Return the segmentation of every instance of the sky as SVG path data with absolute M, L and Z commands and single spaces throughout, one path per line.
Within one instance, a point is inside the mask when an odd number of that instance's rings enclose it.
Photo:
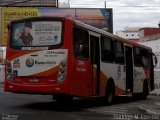
M 109 8 L 113 8 L 113 25 L 114 33 L 119 30 L 123 30 L 126 27 L 158 27 L 158 23 L 160 22 L 160 0 L 70 0 L 69 2 L 71 7 L 74 8 L 80 8 L 84 7 L 85 8 L 104 8 L 104 1 L 106 1 L 106 7 Z M 61 2 L 68 2 L 68 0 L 58 0 Z

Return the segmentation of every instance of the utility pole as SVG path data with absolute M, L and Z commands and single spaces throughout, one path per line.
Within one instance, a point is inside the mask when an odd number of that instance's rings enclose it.
M 70 0 L 68 0 L 68 5 L 70 9 Z

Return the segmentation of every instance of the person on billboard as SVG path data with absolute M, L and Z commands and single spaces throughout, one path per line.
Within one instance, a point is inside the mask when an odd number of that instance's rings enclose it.
M 32 23 L 30 22 L 25 22 L 24 25 L 23 32 L 19 34 L 15 34 L 15 39 L 19 41 L 16 42 L 19 46 L 20 44 L 24 46 L 28 46 L 32 45 L 32 42 L 33 38 L 31 34 L 30 33 L 30 32 L 32 28 Z

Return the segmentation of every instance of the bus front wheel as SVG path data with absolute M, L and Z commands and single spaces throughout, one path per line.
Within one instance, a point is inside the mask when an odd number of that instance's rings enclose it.
M 113 82 L 112 81 L 108 83 L 106 87 L 106 93 L 105 98 L 105 102 L 107 105 L 111 105 L 113 102 L 113 101 L 115 94 L 115 86 Z

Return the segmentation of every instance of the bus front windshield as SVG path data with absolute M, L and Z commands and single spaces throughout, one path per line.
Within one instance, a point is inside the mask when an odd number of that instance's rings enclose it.
M 32 21 L 34 22 L 28 21 L 24 21 L 22 22 L 17 22 L 12 24 L 11 27 L 11 47 L 14 48 L 24 49 L 38 47 L 43 47 L 56 46 L 61 44 L 62 28 L 62 22 L 60 21 Z

